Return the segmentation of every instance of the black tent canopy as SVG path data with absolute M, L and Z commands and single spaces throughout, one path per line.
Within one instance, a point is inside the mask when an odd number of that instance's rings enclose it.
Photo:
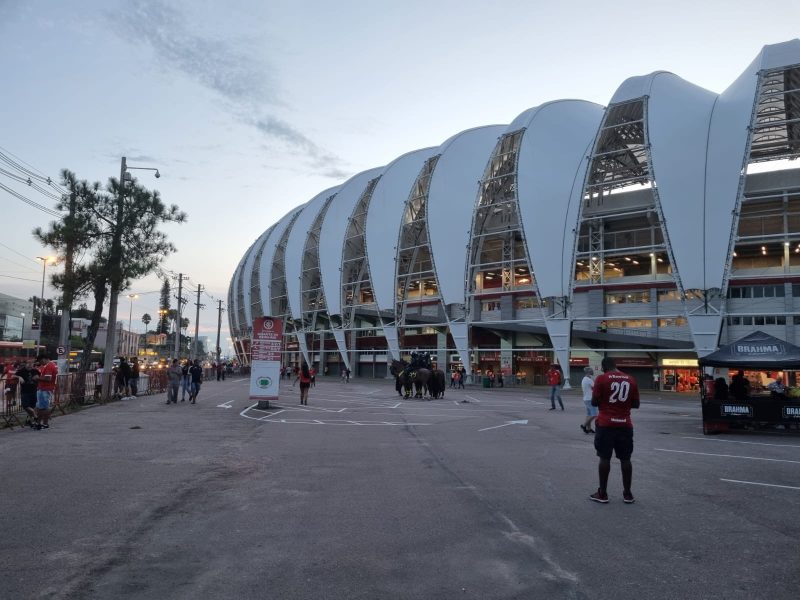
M 699 366 L 747 368 L 757 370 L 775 370 L 779 369 L 800 370 L 800 347 L 779 339 L 760 331 L 756 331 L 726 346 L 721 347 L 716 351 L 699 359 Z

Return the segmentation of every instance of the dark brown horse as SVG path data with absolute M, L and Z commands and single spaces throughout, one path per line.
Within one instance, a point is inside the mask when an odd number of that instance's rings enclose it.
M 414 387 L 416 391 L 415 398 L 422 398 L 427 395 L 430 398 L 437 399 L 444 396 L 446 378 L 444 372 L 439 369 L 430 370 L 425 368 L 420 368 L 410 373 L 406 371 L 407 363 L 404 361 L 393 360 L 389 371 L 395 376 L 396 382 L 396 391 L 402 396 L 409 399 Z
M 424 368 L 420 368 L 410 372 L 405 368 L 409 365 L 404 361 L 393 360 L 389 371 L 396 377 L 396 389 L 400 395 L 409 398 L 414 390 L 416 392 L 413 397 L 422 399 L 428 391 L 428 383 L 431 377 L 431 370 Z

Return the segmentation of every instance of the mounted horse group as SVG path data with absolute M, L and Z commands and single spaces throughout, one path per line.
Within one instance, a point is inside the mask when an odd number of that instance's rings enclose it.
M 411 362 L 392 360 L 390 371 L 395 377 L 396 390 L 403 398 L 410 398 L 413 392 L 415 398 L 421 398 L 437 399 L 444 396 L 446 379 L 445 374 L 441 369 L 433 369 L 429 353 L 416 353 L 411 354 Z

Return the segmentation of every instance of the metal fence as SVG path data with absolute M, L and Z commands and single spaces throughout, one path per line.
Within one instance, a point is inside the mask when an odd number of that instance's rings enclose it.
M 64 414 L 69 410 L 80 406 L 117 400 L 128 395 L 129 391 L 115 381 L 109 381 L 110 396 L 104 399 L 102 395 L 103 384 L 116 375 L 112 373 L 98 374 L 94 372 L 75 372 L 58 375 L 51 408 L 53 412 Z M 13 377 L 11 381 L 1 380 L 3 385 L 2 404 L 0 404 L 0 426 L 13 427 L 17 425 L 22 426 L 26 415 L 21 404 L 20 382 Z M 167 374 L 165 370 L 152 370 L 140 373 L 137 396 L 143 396 L 162 393 L 167 389 Z

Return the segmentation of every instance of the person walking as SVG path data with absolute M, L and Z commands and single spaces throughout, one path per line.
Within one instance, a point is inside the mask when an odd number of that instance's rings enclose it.
M 124 394 L 123 399 L 124 399 L 130 396 L 130 381 L 132 372 L 130 363 L 123 357 L 120 360 L 119 371 L 122 388 L 121 394 Z
M 181 387 L 181 402 L 185 402 L 187 390 L 191 396 L 191 379 L 189 373 L 190 364 L 189 361 L 185 361 L 182 365 L 181 370 L 182 370 Z
M 458 383 L 458 389 L 465 389 L 464 382 L 465 382 L 466 374 L 466 370 L 463 366 L 459 371 L 459 375 L 457 383 Z
M 308 394 L 312 379 L 310 371 L 307 365 L 304 362 L 298 374 L 295 383 L 299 380 L 300 384 L 300 405 L 308 405 Z
M 21 406 L 27 415 L 25 426 L 35 427 L 38 421 L 35 413 L 35 409 L 37 400 L 37 383 L 36 379 L 40 374 L 30 361 L 27 361 L 15 372 L 20 382 Z
M 54 392 L 56 388 L 58 369 L 55 363 L 51 362 L 48 356 L 44 354 L 39 354 L 39 375 L 34 377 L 37 381 L 37 399 L 35 413 L 37 421 L 36 430 L 49 429 L 49 420 Z
M 551 365 L 548 371 L 547 376 L 548 385 L 550 386 L 550 398 L 551 406 L 550 410 L 556 410 L 555 401 L 557 399 L 561 409 L 563 411 L 564 407 L 560 392 L 561 384 L 563 383 L 560 369 L 558 369 L 555 365 Z
M 167 399 L 166 404 L 175 403 L 177 404 L 178 393 L 183 376 L 183 370 L 177 359 L 173 359 L 171 366 L 167 370 L 168 385 L 167 394 Z
M 630 504 L 635 501 L 631 489 L 632 479 L 633 425 L 630 415 L 631 409 L 638 409 L 640 405 L 639 391 L 635 378 L 618 370 L 613 359 L 606 356 L 601 363 L 603 373 L 595 379 L 593 390 L 592 405 L 599 407 L 594 444 L 599 460 L 598 472 L 599 476 L 599 489 L 589 496 L 590 500 L 601 503 L 608 503 L 607 487 L 612 453 L 620 460 L 623 485 L 623 502 Z
M 591 423 L 596 419 L 598 412 L 598 408 L 592 405 L 592 399 L 594 382 L 593 378 L 594 374 L 593 368 L 588 366 L 584 368 L 585 374 L 581 384 L 583 395 L 583 401 L 585 405 L 587 415 L 584 423 L 580 425 L 585 434 L 595 433 Z
M 189 366 L 188 372 L 191 379 L 190 404 L 195 404 L 203 379 L 203 369 L 198 359 L 196 359 L 190 368 Z
M 130 392 L 130 396 L 134 398 L 138 395 L 138 388 L 140 373 L 140 367 L 139 362 L 137 357 L 133 357 L 130 367 L 129 388 Z
M 309 369 L 310 379 L 310 383 L 311 387 L 315 387 L 315 385 L 316 369 L 312 367 Z

